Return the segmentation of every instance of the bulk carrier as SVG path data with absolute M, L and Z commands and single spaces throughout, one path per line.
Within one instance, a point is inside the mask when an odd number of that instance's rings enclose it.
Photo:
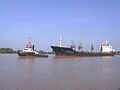
M 75 45 L 74 47 L 73 42 L 72 40 L 71 47 L 70 48 L 66 47 L 62 47 L 61 45 L 62 43 L 61 44 L 62 40 L 62 39 L 60 36 L 60 46 L 51 46 L 51 47 L 55 53 L 55 56 L 58 57 L 94 57 L 109 56 L 114 56 L 115 54 L 115 50 L 111 48 L 113 47 L 111 45 L 107 43 L 107 40 L 106 43 L 101 45 L 100 50 L 100 52 L 94 52 L 93 50 L 94 48 L 92 43 L 91 49 L 91 52 L 87 52 L 81 51 L 79 50 L 83 47 L 81 45 L 80 43 L 78 49 L 79 49 L 77 52 L 75 49 Z

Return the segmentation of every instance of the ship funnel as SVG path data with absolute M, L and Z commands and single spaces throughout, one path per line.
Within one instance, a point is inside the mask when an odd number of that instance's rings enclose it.
M 33 45 L 32 49 L 33 47 L 33 52 L 34 50 L 35 45 Z

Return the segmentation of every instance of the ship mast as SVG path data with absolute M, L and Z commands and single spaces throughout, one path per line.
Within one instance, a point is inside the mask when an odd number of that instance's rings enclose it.
M 71 46 L 70 46 L 73 50 L 73 39 L 71 42 Z
M 29 37 L 29 45 L 31 48 L 31 37 Z
M 106 39 L 106 44 L 107 46 L 108 42 Z
M 80 42 L 79 43 L 78 49 L 80 53 L 80 49 L 82 49 L 82 46 Z
M 70 47 L 75 50 L 75 46 L 73 40 L 71 42 L 71 46 Z
M 62 45 L 62 37 L 60 35 L 60 49 Z
M 93 43 L 91 46 L 91 52 L 93 52 L 94 48 Z

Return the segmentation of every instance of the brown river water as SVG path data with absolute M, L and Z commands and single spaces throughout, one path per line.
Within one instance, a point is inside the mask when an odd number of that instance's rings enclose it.
M 22 59 L 18 58 L 18 55 L 16 54 L 0 54 L 0 90 L 120 90 L 120 56 L 108 57 L 90 57 L 66 58 L 55 58 L 54 55 L 49 55 L 49 57 L 48 58 L 44 58 Z

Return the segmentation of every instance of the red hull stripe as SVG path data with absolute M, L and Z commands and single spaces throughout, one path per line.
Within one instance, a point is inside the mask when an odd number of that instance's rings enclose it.
M 59 55 L 54 56 L 57 57 L 106 57 L 104 56 L 71 56 Z

